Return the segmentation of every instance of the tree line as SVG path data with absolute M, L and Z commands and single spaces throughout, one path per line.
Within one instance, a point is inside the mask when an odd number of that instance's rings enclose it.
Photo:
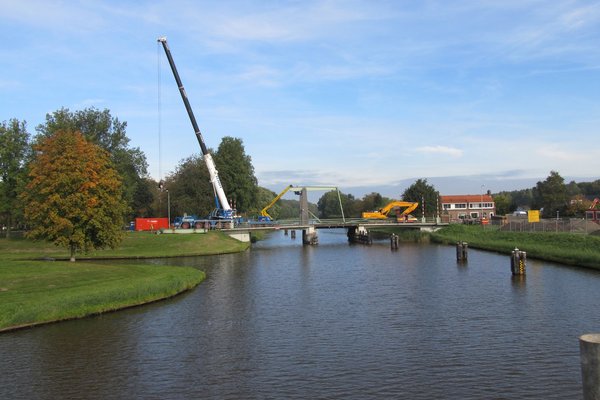
M 122 229 L 134 217 L 164 217 L 170 212 L 172 216 L 187 214 L 208 215 L 215 207 L 214 193 L 207 169 L 200 154 L 187 157 L 159 183 L 148 176 L 146 155 L 138 148 L 131 146 L 126 133 L 127 124 L 112 116 L 109 110 L 89 108 L 75 112 L 62 108 L 46 115 L 46 121 L 35 128 L 35 137 L 28 132 L 26 122 L 14 119 L 0 123 L 0 222 L 9 237 L 12 227 L 28 227 L 30 236 L 48 239 L 77 251 L 115 245 L 119 240 Z M 558 172 L 552 171 L 546 180 L 529 189 L 494 194 L 498 214 L 510 213 L 519 207 L 542 209 L 544 216 L 554 216 L 557 211 L 562 216 L 578 215 L 589 206 L 589 197 L 600 194 L 600 182 L 566 184 Z M 216 150 L 211 150 L 223 187 L 233 206 L 243 216 L 251 218 L 275 197 L 276 193 L 258 185 L 251 159 L 246 153 L 241 139 L 225 136 Z M 321 218 L 342 217 L 341 201 L 345 217 L 360 217 L 362 212 L 376 210 L 395 200 L 418 202 L 417 216 L 435 216 L 440 208 L 438 191 L 424 179 L 418 179 L 394 200 L 373 191 L 359 199 L 350 194 L 331 192 L 323 194 L 316 204 L 310 204 L 311 212 Z M 282 199 L 268 211 L 276 219 L 297 218 L 299 214 L 299 201 Z
M 502 215 L 511 213 L 519 209 L 534 209 L 542 211 L 542 216 L 546 218 L 565 217 L 582 217 L 591 204 L 594 198 L 600 197 L 600 179 L 590 182 L 578 182 L 572 181 L 567 184 L 558 171 L 551 171 L 549 175 L 545 180 L 537 182 L 536 186 L 526 189 L 511 191 L 503 191 L 493 195 L 497 214 Z
M 380 209 L 393 201 L 399 200 L 419 203 L 419 208 L 413 212 L 420 217 L 425 216 L 432 216 L 436 215 L 439 205 L 439 193 L 432 184 L 427 183 L 427 179 L 417 179 L 414 183 L 407 188 L 398 197 L 394 199 L 383 196 L 379 193 L 373 192 L 365 195 L 359 199 L 355 198 L 352 194 L 347 194 L 341 193 L 339 197 L 337 193 L 333 191 L 324 194 L 318 201 L 317 206 L 320 218 L 337 218 L 341 217 L 342 207 L 345 217 L 358 218 L 366 211 L 372 211 Z M 342 204 L 340 208 L 340 199 Z

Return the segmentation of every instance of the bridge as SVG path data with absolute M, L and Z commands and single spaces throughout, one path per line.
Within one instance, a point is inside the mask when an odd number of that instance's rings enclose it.
M 399 222 L 394 219 L 345 218 L 341 200 L 339 198 L 341 218 L 332 219 L 320 219 L 309 213 L 307 190 L 338 189 L 329 187 L 297 187 L 300 198 L 300 214 L 298 219 L 273 221 L 264 221 L 258 220 L 243 222 L 235 222 L 231 220 L 212 220 L 200 221 L 201 226 L 194 229 L 171 229 L 161 231 L 165 233 L 202 233 L 209 229 L 218 229 L 241 241 L 250 241 L 250 235 L 251 231 L 280 230 L 292 231 L 293 236 L 296 230 L 301 230 L 303 244 L 311 245 L 318 244 L 317 230 L 324 229 L 346 229 L 349 241 L 363 243 L 371 243 L 370 229 L 384 228 L 407 229 L 426 231 L 435 231 L 449 224 L 441 222 L 439 217 L 427 219 L 423 218 L 419 221 L 407 221 Z M 280 194 L 276 199 L 282 196 Z
M 436 219 L 429 219 L 418 222 L 398 222 L 391 220 L 372 220 L 359 218 L 349 219 L 341 218 L 343 219 L 314 219 L 304 222 L 300 219 L 296 220 L 287 220 L 268 222 L 251 221 L 238 224 L 231 228 L 221 229 L 231 236 L 243 241 L 250 240 L 250 233 L 253 231 L 265 231 L 282 230 L 294 232 L 298 230 L 302 231 L 302 236 L 303 244 L 313 245 L 318 243 L 318 239 L 317 230 L 326 229 L 346 229 L 350 241 L 362 243 L 366 243 L 370 241 L 370 235 L 369 230 L 380 228 L 407 229 L 433 232 L 449 224 L 443 223 Z
M 338 196 L 340 207 L 341 219 L 327 220 L 322 220 L 315 217 L 311 218 L 309 212 L 307 190 L 323 189 L 318 187 L 298 187 L 300 198 L 300 212 L 299 219 L 294 221 L 280 221 L 276 223 L 264 223 L 263 226 L 256 226 L 252 228 L 253 223 L 249 222 L 247 227 L 235 227 L 228 230 L 232 236 L 236 237 L 234 230 L 239 229 L 247 231 L 246 236 L 249 241 L 249 229 L 294 230 L 302 230 L 302 238 L 303 244 L 318 244 L 318 239 L 317 230 L 322 229 L 336 229 L 343 228 L 347 230 L 348 239 L 353 242 L 366 243 L 370 243 L 370 238 L 369 229 L 380 228 L 384 227 L 389 228 L 415 229 L 431 231 L 439 229 L 446 224 L 442 224 L 438 218 L 434 221 L 427 222 L 425 218 L 422 218 L 421 222 L 399 222 L 389 219 L 345 219 L 341 198 L 338 190 Z M 328 190 L 337 188 L 326 187 Z M 258 221 L 255 225 L 262 225 Z

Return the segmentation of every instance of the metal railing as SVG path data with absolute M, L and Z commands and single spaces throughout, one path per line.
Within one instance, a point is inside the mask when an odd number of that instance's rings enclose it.
M 531 223 L 526 220 L 528 219 L 514 219 L 506 221 L 500 228 L 502 231 L 517 232 L 562 232 L 580 234 L 589 234 L 600 230 L 600 224 L 585 219 L 571 218 L 564 218 L 560 219 L 542 219 L 538 222 Z

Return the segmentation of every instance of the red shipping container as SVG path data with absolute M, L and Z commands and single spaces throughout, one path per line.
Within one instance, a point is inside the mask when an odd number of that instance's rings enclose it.
M 135 231 L 154 231 L 158 230 L 162 228 L 169 229 L 169 223 L 168 218 L 135 218 Z

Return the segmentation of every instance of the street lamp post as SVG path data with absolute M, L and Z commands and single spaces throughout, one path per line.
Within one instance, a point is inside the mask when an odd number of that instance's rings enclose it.
M 171 226 L 171 218 L 170 201 L 170 193 L 168 189 L 167 190 L 166 189 L 167 193 L 168 213 L 168 224 L 170 228 Z
M 483 218 L 483 192 L 485 185 L 482 184 L 481 186 L 481 190 L 480 195 L 481 193 L 480 202 L 480 220 L 484 219 Z

